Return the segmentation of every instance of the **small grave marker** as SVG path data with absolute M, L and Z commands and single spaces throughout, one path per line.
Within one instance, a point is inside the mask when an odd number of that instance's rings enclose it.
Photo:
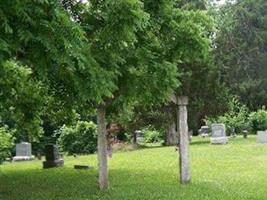
M 88 170 L 90 169 L 93 168 L 87 165 L 74 165 L 74 169 L 77 169 Z

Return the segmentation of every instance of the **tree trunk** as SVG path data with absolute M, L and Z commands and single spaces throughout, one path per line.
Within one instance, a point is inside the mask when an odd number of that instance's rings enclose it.
M 189 141 L 188 130 L 187 113 L 187 109 L 186 105 L 188 104 L 188 100 L 187 97 L 182 96 L 178 98 L 179 112 L 179 134 L 180 138 L 179 143 L 179 150 L 180 170 L 180 180 L 182 184 L 184 184 L 190 182 L 190 175 L 189 156 Z
M 106 131 L 105 116 L 105 108 L 104 106 L 102 107 L 98 107 L 97 110 L 97 115 L 98 135 L 98 165 L 99 181 L 99 185 L 100 189 L 107 189 L 109 184 L 108 181 L 108 168 L 107 149 Z
M 173 118 L 172 116 L 171 120 L 172 120 L 167 129 L 167 133 L 166 133 L 167 135 L 166 140 L 166 144 L 170 146 L 175 145 L 179 144 L 178 143 L 178 135 L 176 129 L 176 124 L 174 119 Z
M 136 131 L 134 131 L 133 136 L 133 144 L 136 145 L 137 143 L 137 135 Z

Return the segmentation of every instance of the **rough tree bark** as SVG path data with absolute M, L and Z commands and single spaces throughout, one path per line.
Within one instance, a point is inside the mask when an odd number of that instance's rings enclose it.
M 178 96 L 179 114 L 179 137 L 180 135 L 179 144 L 179 150 L 180 178 L 181 183 L 184 184 L 190 182 L 190 172 L 189 153 L 189 146 L 188 131 L 187 112 L 188 98 L 185 96 L 180 96 L 179 98 Z
M 178 135 L 176 129 L 176 119 L 175 121 L 174 117 L 170 111 L 169 115 L 170 123 L 167 129 L 166 142 L 166 144 L 170 146 L 173 145 L 177 145 L 178 143 Z
M 108 167 L 107 150 L 106 131 L 105 117 L 105 113 L 106 109 L 104 106 L 99 106 L 97 109 L 97 115 L 98 135 L 98 165 L 99 181 L 99 185 L 100 189 L 107 189 L 109 185 L 108 180 Z

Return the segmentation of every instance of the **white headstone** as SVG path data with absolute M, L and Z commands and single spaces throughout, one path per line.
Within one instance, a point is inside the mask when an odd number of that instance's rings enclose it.
M 257 142 L 260 143 L 267 143 L 267 131 L 257 131 Z
M 16 144 L 16 155 L 17 156 L 13 157 L 13 161 L 15 161 L 30 160 L 34 159 L 34 156 L 32 156 L 31 145 L 31 143 L 24 142 L 20 142 L 22 143 Z
M 227 136 L 226 138 L 225 125 L 223 124 L 212 124 L 212 134 L 210 140 L 212 145 L 213 144 L 226 144 L 228 141 Z

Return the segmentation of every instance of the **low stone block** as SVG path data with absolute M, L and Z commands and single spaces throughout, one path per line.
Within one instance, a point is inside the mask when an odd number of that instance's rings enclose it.
M 213 137 L 215 138 L 210 138 L 211 144 L 227 144 L 228 140 L 228 138 L 226 137 Z
M 13 156 L 13 161 L 16 161 L 14 162 L 19 161 L 27 161 L 34 160 L 35 157 L 33 156 L 15 156 L 14 158 Z

